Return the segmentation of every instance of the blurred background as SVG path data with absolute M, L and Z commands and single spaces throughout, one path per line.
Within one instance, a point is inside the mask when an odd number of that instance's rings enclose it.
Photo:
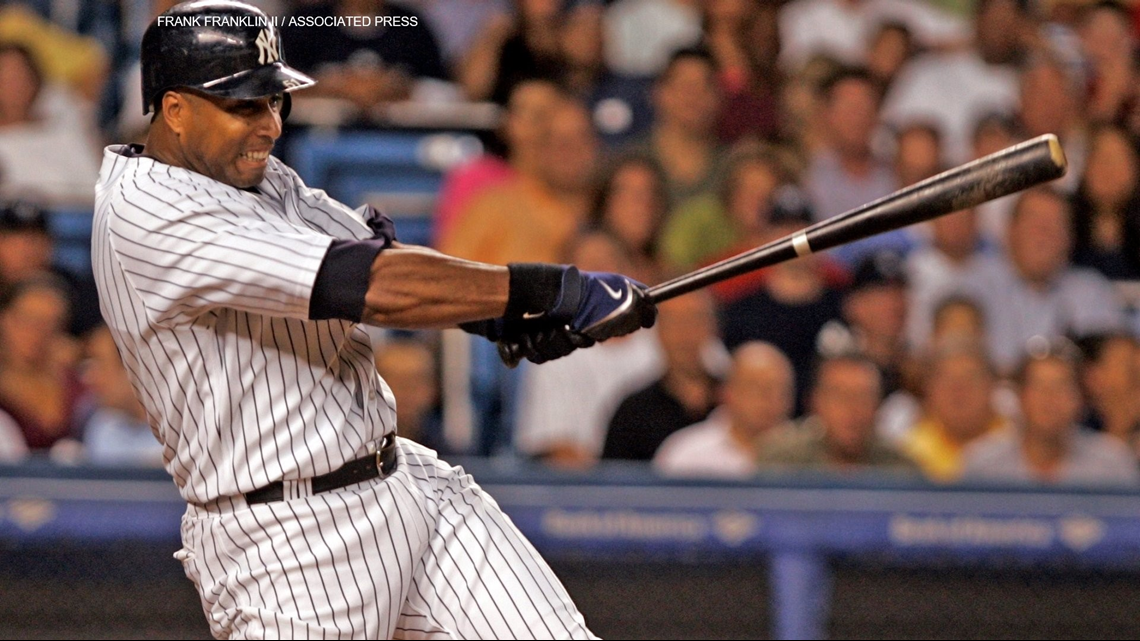
M 1140 638 L 1140 127 L 1140 3 L 1077 0 L 265 0 L 254 2 L 272 16 L 416 16 L 416 27 L 283 27 L 286 59 L 320 83 L 298 95 L 275 152 L 311 184 L 354 207 L 370 202 L 396 220 L 399 239 L 475 260 L 569 262 L 654 284 L 849 210 L 940 171 L 1043 133 L 1057 133 L 1069 158 L 1069 174 L 1055 183 L 914 227 L 750 274 L 662 305 L 657 326 L 540 367 L 504 368 L 491 344 L 459 332 L 373 332 L 377 368 L 396 394 L 400 431 L 470 470 L 550 560 L 597 634 L 621 637 Z M 137 51 L 145 26 L 174 2 L 146 0 L 0 0 L 0 637 L 203 638 L 209 634 L 193 589 L 174 560 L 182 505 L 101 317 L 89 265 L 93 191 L 102 145 L 145 140 Z

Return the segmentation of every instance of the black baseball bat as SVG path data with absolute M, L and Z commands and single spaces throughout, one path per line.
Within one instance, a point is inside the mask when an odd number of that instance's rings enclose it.
M 1067 168 L 1067 162 L 1057 136 L 1046 134 L 949 170 L 850 211 L 812 225 L 800 231 L 711 265 L 696 270 L 649 288 L 646 295 L 655 303 L 659 303 L 742 274 L 938 217 L 975 206 L 1063 176 Z
M 892 194 L 764 245 L 649 288 L 646 293 L 651 302 L 659 303 L 742 274 L 962 210 L 1059 178 L 1065 174 L 1067 162 L 1057 136 L 1047 134 L 957 167 L 897 191 Z M 500 343 L 500 357 L 509 366 L 513 367 L 523 358 L 517 346 Z

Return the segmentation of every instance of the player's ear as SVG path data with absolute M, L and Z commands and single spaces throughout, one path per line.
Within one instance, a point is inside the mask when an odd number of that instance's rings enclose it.
M 176 91 L 166 91 L 161 100 L 161 107 L 160 116 L 165 122 L 167 127 L 176 133 L 182 133 L 185 128 L 185 118 L 187 117 L 188 101 L 184 95 Z

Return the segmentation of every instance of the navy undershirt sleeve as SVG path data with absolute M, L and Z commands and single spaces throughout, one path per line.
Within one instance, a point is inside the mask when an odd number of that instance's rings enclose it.
M 379 238 L 370 240 L 333 240 L 317 273 L 310 299 L 309 318 L 313 320 L 341 319 L 359 323 L 362 319 L 372 266 L 377 255 L 391 243 L 388 239 Z

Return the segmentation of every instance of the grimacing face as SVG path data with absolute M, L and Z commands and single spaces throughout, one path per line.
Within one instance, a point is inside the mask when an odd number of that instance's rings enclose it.
M 181 160 L 187 168 L 229 185 L 243 189 L 258 185 L 264 177 L 269 155 L 282 130 L 281 109 L 285 97 L 281 94 L 246 100 L 221 98 L 188 90 L 167 92 L 163 102 L 164 116 L 177 137 Z M 180 96 L 178 101 L 170 99 L 174 95 Z

